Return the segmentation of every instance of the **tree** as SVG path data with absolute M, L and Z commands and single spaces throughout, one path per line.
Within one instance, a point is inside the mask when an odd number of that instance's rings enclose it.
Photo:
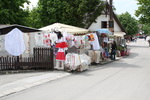
M 102 1 L 98 0 L 65 0 L 39 0 L 37 10 L 35 11 L 37 11 L 39 15 L 36 18 L 41 21 L 39 23 L 42 25 L 40 26 L 44 26 L 58 22 L 61 23 L 77 26 L 81 27 L 85 27 L 87 23 L 95 21 L 96 18 L 100 15 L 102 11 L 104 6 Z M 36 27 L 38 27 L 37 25 Z
M 132 35 L 137 34 L 139 29 L 138 26 L 138 21 L 127 12 L 125 13 L 124 13 L 120 15 L 118 15 L 118 17 L 121 23 L 125 29 L 128 35 Z
M 143 33 L 146 34 L 150 34 L 150 26 L 147 24 L 143 24 L 142 29 Z
M 138 2 L 138 6 L 139 4 L 138 11 L 137 9 L 135 14 L 138 18 L 139 16 L 140 22 L 148 24 L 150 23 L 150 0 L 137 0 Z
M 27 0 L 0 0 L 0 24 L 19 24 L 23 25 L 27 24 L 26 21 L 28 19 L 26 19 L 28 15 L 28 10 L 24 10 L 23 7 L 24 9 L 24 3 L 30 4 L 29 3 L 29 1 Z
M 39 14 L 38 12 L 39 12 L 37 8 L 36 7 L 34 8 L 33 9 L 29 11 L 29 16 L 27 17 L 27 21 L 28 25 L 26 26 L 35 27 L 33 28 L 38 28 L 42 27 L 42 26 Z

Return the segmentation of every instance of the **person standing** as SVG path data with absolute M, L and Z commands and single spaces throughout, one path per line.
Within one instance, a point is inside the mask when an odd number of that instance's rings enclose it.
M 115 60 L 116 58 L 116 52 L 117 46 L 115 41 L 113 41 L 111 47 L 111 57 L 110 55 L 111 59 L 111 60 Z
M 146 42 L 146 40 L 147 36 L 145 34 L 144 38 Z

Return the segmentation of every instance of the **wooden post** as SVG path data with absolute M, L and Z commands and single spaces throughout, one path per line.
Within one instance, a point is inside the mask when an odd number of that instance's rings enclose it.
M 109 0 L 110 2 L 109 7 L 110 15 L 110 19 L 112 22 L 113 18 L 113 14 L 112 3 L 113 0 Z
M 108 15 L 110 15 L 109 24 L 109 29 L 113 34 L 114 30 L 114 24 L 113 15 L 113 11 L 112 4 L 113 0 L 109 0 L 109 10 L 110 14 Z

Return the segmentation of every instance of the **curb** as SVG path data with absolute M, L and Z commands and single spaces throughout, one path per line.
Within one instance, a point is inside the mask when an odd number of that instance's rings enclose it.
M 36 72 L 40 72 L 53 71 L 51 70 L 7 70 L 5 71 L 0 71 L 0 75 L 8 74 L 12 74 L 23 73 L 29 73 Z

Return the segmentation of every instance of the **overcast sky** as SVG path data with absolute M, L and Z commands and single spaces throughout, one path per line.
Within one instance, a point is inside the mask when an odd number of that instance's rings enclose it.
M 136 0 L 113 0 L 115 8 L 116 8 L 116 12 L 117 14 L 121 14 L 127 12 L 129 12 L 134 18 L 135 16 L 134 17 L 135 10 L 137 10 L 138 9 L 137 2 Z M 37 4 L 38 0 L 30 0 L 31 2 L 31 3 L 30 7 L 38 5 Z
M 135 0 L 112 0 L 114 1 L 114 5 L 116 9 L 116 13 L 119 14 L 123 14 L 121 13 L 129 12 L 134 18 L 135 16 L 134 17 L 135 10 L 139 9 L 138 8 L 137 1 Z

